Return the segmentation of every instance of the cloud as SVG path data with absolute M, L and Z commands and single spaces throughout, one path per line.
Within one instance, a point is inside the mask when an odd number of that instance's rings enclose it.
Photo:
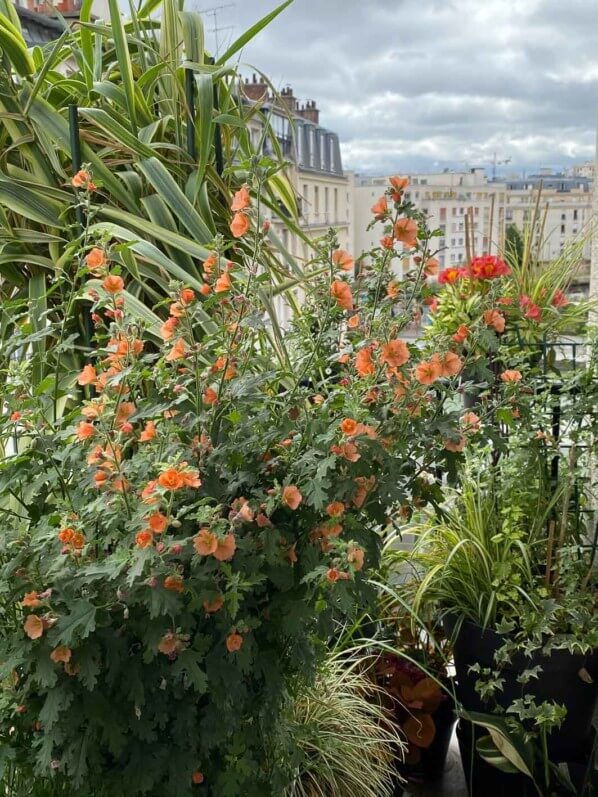
M 460 165 L 489 164 L 495 156 L 513 159 L 508 169 L 562 166 L 593 157 L 598 96 L 598 52 L 595 47 L 595 32 L 598 28 L 598 4 L 592 0 L 366 0 L 297 0 L 241 53 L 242 69 L 249 74 L 253 65 L 270 75 L 276 86 L 292 85 L 298 97 L 318 101 L 322 123 L 340 134 L 345 166 L 360 171 L 386 172 Z M 237 0 L 235 6 L 218 11 L 219 26 L 235 25 L 232 39 L 276 6 L 274 0 Z M 231 31 L 221 31 L 220 39 L 231 38 Z M 206 18 L 206 27 L 213 27 L 211 16 Z

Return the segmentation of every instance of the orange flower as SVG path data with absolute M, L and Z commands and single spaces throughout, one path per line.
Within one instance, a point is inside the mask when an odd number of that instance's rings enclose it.
M 144 429 L 141 433 L 139 437 L 139 442 L 147 442 L 153 440 L 157 434 L 155 422 L 150 420 L 145 425 Z
M 37 591 L 33 591 L 25 594 L 21 602 L 22 607 L 36 608 L 41 605 Z
M 167 576 L 164 580 L 164 588 L 170 591 L 181 593 L 185 590 L 184 586 L 183 579 L 180 575 L 176 574 L 175 575 Z
M 355 368 L 359 376 L 363 377 L 375 374 L 375 366 L 372 357 L 372 346 L 366 346 L 358 352 L 355 358 Z
M 77 427 L 76 435 L 78 440 L 82 442 L 89 439 L 95 435 L 96 430 L 93 424 L 85 421 L 81 421 Z
M 189 288 L 183 288 L 180 293 L 180 299 L 182 304 L 185 305 L 191 304 L 195 299 L 195 294 L 193 290 Z
M 206 613 L 210 614 L 218 612 L 222 607 L 224 603 L 224 598 L 222 594 L 218 594 L 214 600 L 210 601 L 207 599 L 203 601 L 203 607 Z
M 407 344 L 402 340 L 397 339 L 390 341 L 386 344 L 382 346 L 382 351 L 380 357 L 381 362 L 395 368 L 404 365 L 410 358 L 410 353 Z
M 470 332 L 469 328 L 465 324 L 461 324 L 458 328 L 456 333 L 452 337 L 453 341 L 460 344 L 464 342 L 467 338 L 469 336 Z
M 396 192 L 401 193 L 409 185 L 410 181 L 409 177 L 394 176 L 389 178 L 389 182 Z
M 60 542 L 67 544 L 71 543 L 75 534 L 75 530 L 72 528 L 63 528 L 57 535 Z
M 218 395 L 216 391 L 212 387 L 208 387 L 203 394 L 203 399 L 204 403 L 210 406 L 215 404 L 218 400 Z
M 235 238 L 239 238 L 245 235 L 248 231 L 250 227 L 250 221 L 248 216 L 242 212 L 236 212 L 232 220 L 230 226 L 230 231 Z
M 494 309 L 484 311 L 483 319 L 486 324 L 494 328 L 496 332 L 500 333 L 504 332 L 506 323 L 505 318 L 500 311 Z
M 354 329 L 358 328 L 360 324 L 360 320 L 359 315 L 355 314 L 348 319 L 347 323 L 347 327 L 350 329 Z
M 103 289 L 108 293 L 113 295 L 121 292 L 124 288 L 124 281 L 121 276 L 110 274 L 104 280 L 102 284 Z
M 153 535 L 150 529 L 144 529 L 136 534 L 135 541 L 137 548 L 144 549 L 152 545 L 153 539 Z
M 326 508 L 326 513 L 331 517 L 338 517 L 342 515 L 345 510 L 345 506 L 343 502 L 338 501 L 334 501 L 329 504 Z
M 353 310 L 353 298 L 350 286 L 345 282 L 341 280 L 333 280 L 330 290 L 331 296 L 335 298 L 338 306 L 345 310 Z
M 88 270 L 92 272 L 100 272 L 105 268 L 108 262 L 104 250 L 98 247 L 93 247 L 86 256 L 85 260 Z
M 41 618 L 34 614 L 30 614 L 27 618 L 24 625 L 24 630 L 27 636 L 31 639 L 38 639 L 44 634 L 44 624 Z
M 159 502 L 159 497 L 156 495 L 155 490 L 157 484 L 157 480 L 151 480 L 146 485 L 141 493 L 141 498 L 144 503 L 149 504 L 154 504 Z
M 185 358 L 186 354 L 186 347 L 185 342 L 183 338 L 178 338 L 169 352 L 166 356 L 165 359 L 170 362 L 175 361 L 179 359 Z
M 346 418 L 341 422 L 340 427 L 343 434 L 348 435 L 353 435 L 357 432 L 358 424 L 355 420 L 350 418 Z
M 83 533 L 79 532 L 75 532 L 72 538 L 72 546 L 77 550 L 81 550 L 84 546 L 86 541 Z
M 158 646 L 158 650 L 162 653 L 170 656 L 178 651 L 180 646 L 179 640 L 177 636 L 171 632 L 167 632 L 162 638 Z
M 233 558 L 236 548 L 236 544 L 235 535 L 231 532 L 226 534 L 222 540 L 218 540 L 218 545 L 216 550 L 212 555 L 219 561 L 228 561 Z
M 175 331 L 178 326 L 179 322 L 177 318 L 171 317 L 163 323 L 160 327 L 160 333 L 165 341 L 170 340 L 173 336 Z
M 228 635 L 226 639 L 226 646 L 229 653 L 238 652 L 242 646 L 243 642 L 242 636 L 236 632 L 235 632 Z
M 200 292 L 202 296 L 207 297 L 211 292 L 211 287 L 207 282 L 202 284 L 200 288 Z
M 345 459 L 350 462 L 355 462 L 359 460 L 361 455 L 358 452 L 357 446 L 354 443 L 349 442 L 341 444 L 340 446 L 331 446 L 331 452 Z
M 387 297 L 391 299 L 396 299 L 400 292 L 400 288 L 398 284 L 395 280 L 391 280 L 387 286 Z
M 198 535 L 194 538 L 193 543 L 196 552 L 202 556 L 207 556 L 215 553 L 218 547 L 218 539 L 216 535 L 207 528 L 205 527 L 200 529 Z
M 121 428 L 136 411 L 136 405 L 132 402 L 121 402 L 118 407 L 118 409 L 115 418 L 115 424 L 117 428 Z
M 177 468 L 171 467 L 161 473 L 158 478 L 158 484 L 165 489 L 169 491 L 175 491 L 185 487 L 185 480 L 183 475 Z
M 462 422 L 464 426 L 464 430 L 467 432 L 479 432 L 481 423 L 480 419 L 474 412 L 468 411 L 462 417 Z
M 182 474 L 184 481 L 186 487 L 195 488 L 199 488 L 202 483 L 199 477 L 199 472 L 195 469 L 186 467 L 186 469 L 182 471 Z M 188 464 L 184 461 L 181 466 L 185 466 Z
M 251 201 L 249 192 L 247 186 L 243 186 L 240 190 L 235 193 L 231 205 L 231 210 L 234 212 L 243 211 L 251 205 Z
M 217 280 L 214 287 L 215 292 L 218 293 L 226 292 L 231 290 L 232 286 L 230 275 L 225 271 Z
M 440 365 L 442 377 L 451 377 L 457 375 L 463 368 L 463 361 L 455 352 L 449 351 L 437 359 Z
M 375 476 L 367 477 L 361 476 L 354 479 L 357 489 L 353 500 L 353 505 L 358 509 L 362 507 L 369 493 L 374 488 L 376 481 Z
M 426 262 L 424 269 L 424 273 L 428 276 L 435 276 L 438 272 L 440 263 L 437 258 L 431 257 Z
M 522 375 L 520 371 L 516 370 L 505 370 L 500 377 L 503 382 L 511 383 L 515 383 L 521 381 Z
M 71 180 L 72 185 L 77 188 L 84 188 L 90 191 L 96 190 L 95 184 L 91 180 L 91 175 L 87 170 L 81 169 L 75 174 Z
M 395 238 L 404 244 L 407 248 L 411 248 L 415 246 L 417 242 L 418 225 L 416 221 L 407 217 L 404 217 L 397 220 L 395 224 L 394 231 Z
M 386 196 L 381 196 L 377 201 L 371 208 L 372 213 L 376 219 L 383 219 L 386 215 L 388 211 L 388 204 Z
M 392 250 L 394 247 L 395 241 L 393 236 L 387 236 L 383 236 L 380 240 L 381 247 L 388 250 Z
M 64 645 L 62 645 L 55 648 L 50 654 L 50 659 L 55 663 L 62 663 L 66 664 L 70 661 L 72 656 L 72 652 L 70 648 Z
M 218 263 L 218 258 L 215 253 L 211 253 L 208 257 L 203 264 L 203 270 L 204 274 L 208 276 L 212 276 L 216 267 Z
M 334 583 L 339 580 L 346 580 L 350 578 L 349 574 L 342 571 L 340 571 L 336 568 L 329 568 L 326 574 L 326 578 L 330 583 Z
M 467 444 L 467 440 L 464 435 L 460 435 L 457 441 L 446 439 L 443 441 L 445 449 L 451 452 L 457 453 L 462 452 Z
M 296 542 L 287 550 L 287 558 L 290 564 L 293 565 L 298 561 L 298 556 L 296 550 Z
M 89 365 L 85 365 L 82 371 L 78 376 L 77 380 L 78 384 L 83 386 L 92 384 L 96 381 L 97 377 L 96 369 L 92 365 L 88 364 Z
M 282 503 L 292 510 L 296 510 L 303 500 L 303 496 L 297 487 L 293 485 L 284 486 L 282 493 Z
M 185 309 L 183 305 L 179 302 L 172 302 L 169 308 L 169 314 L 176 318 L 182 318 L 185 314 Z
M 441 368 L 438 361 L 431 360 L 429 361 L 423 361 L 416 366 L 414 376 L 422 385 L 431 385 L 441 376 Z
M 347 552 L 347 561 L 352 564 L 355 571 L 359 571 L 363 568 L 365 556 L 363 549 L 350 545 Z
M 148 518 L 148 524 L 150 529 L 155 533 L 161 533 L 167 528 L 168 524 L 168 518 L 160 512 L 158 511 L 151 514 Z
M 194 785 L 198 785 L 203 783 L 204 781 L 204 776 L 202 772 L 198 770 L 192 774 L 192 782 Z
M 345 250 L 339 249 L 333 252 L 332 257 L 332 263 L 339 268 L 345 271 L 349 271 L 353 268 L 354 264 L 354 259 L 350 253 Z

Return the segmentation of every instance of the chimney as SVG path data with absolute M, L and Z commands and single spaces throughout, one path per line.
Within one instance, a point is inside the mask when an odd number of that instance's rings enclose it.
M 242 85 L 242 92 L 245 97 L 255 102 L 261 101 L 266 99 L 268 95 L 268 87 L 266 83 L 264 83 L 262 79 L 258 79 L 255 73 L 253 74 L 251 83 L 247 77 Z
M 279 103 L 285 106 L 287 110 L 292 113 L 296 113 L 298 108 L 297 100 L 294 95 L 292 87 L 287 86 L 281 90 L 279 97 Z
M 299 115 L 305 119 L 317 125 L 319 124 L 319 110 L 314 100 L 308 100 L 298 111 Z

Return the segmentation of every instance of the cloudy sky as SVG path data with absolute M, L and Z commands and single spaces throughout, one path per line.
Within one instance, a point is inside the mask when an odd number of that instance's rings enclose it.
M 345 167 L 369 173 L 482 165 L 490 167 L 496 151 L 498 160 L 511 158 L 510 165 L 497 167 L 500 174 L 546 166 L 561 167 L 593 157 L 598 101 L 598 0 L 296 0 L 242 54 L 243 71 L 249 75 L 253 64 L 270 75 L 276 86 L 292 85 L 299 98 L 316 100 L 321 110 L 321 123 L 340 133 Z M 224 45 L 277 5 L 276 0 L 236 0 L 233 7 L 220 9 L 216 22 L 222 28 L 233 25 L 234 29 L 219 32 Z M 228 0 L 191 0 L 198 10 L 226 4 Z M 206 28 L 213 29 L 213 16 L 207 16 Z M 213 32 L 207 38 L 213 44 Z

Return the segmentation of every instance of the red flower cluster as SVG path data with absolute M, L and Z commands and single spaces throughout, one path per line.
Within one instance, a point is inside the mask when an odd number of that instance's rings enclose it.
M 492 255 L 485 255 L 487 256 L 476 257 L 472 259 L 467 272 L 467 276 L 476 279 L 493 279 L 499 277 L 511 275 L 511 270 L 507 264 L 503 260 L 496 256 Z

